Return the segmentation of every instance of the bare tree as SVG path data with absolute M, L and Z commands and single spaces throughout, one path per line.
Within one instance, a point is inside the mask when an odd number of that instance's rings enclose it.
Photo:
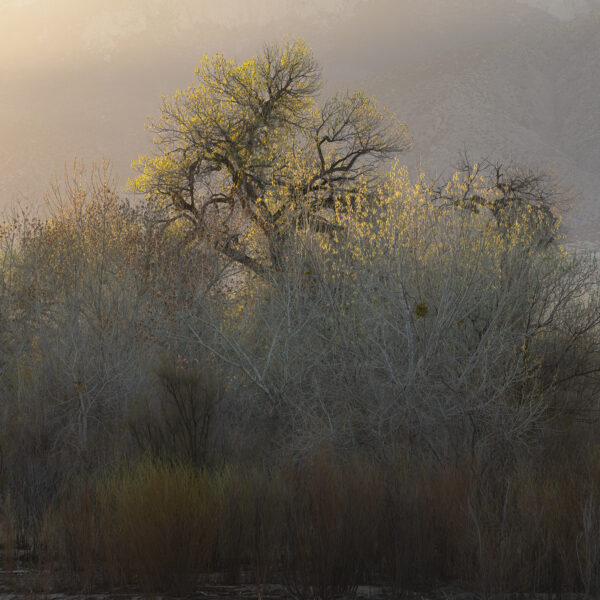
M 527 222 L 527 227 L 537 229 L 539 243 L 550 243 L 554 241 L 561 213 L 568 208 L 569 200 L 568 194 L 562 192 L 557 182 L 544 172 L 521 168 L 516 165 L 490 161 L 486 159 L 478 163 L 472 162 L 465 152 L 454 176 L 461 188 L 458 194 L 451 182 L 438 183 L 431 186 L 431 200 L 444 206 L 452 205 L 478 212 L 483 211 L 491 214 L 499 230 L 508 231 L 517 223 Z

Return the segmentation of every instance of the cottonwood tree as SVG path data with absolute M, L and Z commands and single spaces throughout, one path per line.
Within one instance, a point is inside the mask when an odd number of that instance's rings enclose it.
M 336 201 L 347 201 L 359 186 L 367 186 L 375 180 L 381 160 L 408 149 L 410 144 L 405 125 L 378 108 L 374 100 L 359 92 L 336 95 L 319 106 L 317 95 L 321 86 L 321 71 L 310 50 L 302 41 L 265 47 L 263 54 L 238 64 L 219 55 L 204 58 L 196 72 L 196 84 L 163 100 L 160 117 L 149 125 L 155 136 L 156 154 L 139 158 L 136 165 L 139 175 L 133 183 L 133 188 L 165 208 L 169 219 L 186 219 L 196 234 L 209 241 L 229 259 L 260 273 L 270 269 L 284 270 L 281 247 L 291 232 L 301 226 L 323 231 L 331 231 L 331 213 Z
M 430 185 L 429 190 L 430 200 L 442 206 L 456 206 L 476 212 L 488 213 L 499 230 L 507 233 L 516 226 L 536 232 L 536 241 L 547 244 L 553 242 L 558 229 L 561 212 L 568 208 L 569 196 L 562 192 L 556 181 L 543 172 L 510 164 L 485 160 L 479 163 L 471 161 L 465 152 L 451 181 Z

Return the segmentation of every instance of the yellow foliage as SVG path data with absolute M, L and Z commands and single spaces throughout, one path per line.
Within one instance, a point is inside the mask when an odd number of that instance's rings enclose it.
M 297 40 L 267 47 L 262 55 L 239 64 L 220 55 L 204 57 L 196 71 L 196 84 L 164 98 L 160 117 L 150 123 L 150 128 L 155 134 L 155 156 L 142 156 L 133 165 L 140 173 L 129 185 L 149 200 L 168 208 L 172 216 L 185 216 L 197 234 L 212 240 L 219 251 L 257 272 L 279 267 L 274 245 L 315 216 L 327 220 L 333 196 L 342 197 L 364 173 L 371 173 L 374 165 L 381 157 L 407 149 L 410 144 L 405 125 L 377 107 L 376 102 L 360 91 L 337 96 L 318 106 L 315 95 L 321 85 L 320 70 L 305 42 Z

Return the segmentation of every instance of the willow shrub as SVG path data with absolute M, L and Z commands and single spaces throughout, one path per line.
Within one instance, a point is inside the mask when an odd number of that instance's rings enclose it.
M 39 556 L 49 576 L 38 585 L 56 589 L 99 590 L 107 587 L 179 594 L 190 593 L 207 582 L 255 584 L 260 594 L 267 584 L 280 583 L 296 598 L 328 598 L 351 594 L 362 584 L 391 586 L 399 592 L 453 581 L 485 593 L 518 592 L 597 592 L 599 513 L 596 500 L 600 486 L 597 449 L 586 449 L 577 465 L 569 455 L 545 465 L 524 460 L 506 471 L 485 475 L 466 460 L 447 462 L 405 456 L 386 464 L 359 456 L 337 458 L 330 452 L 318 451 L 310 459 L 286 461 L 271 469 L 230 466 L 212 471 L 146 460 L 133 466 L 112 469 L 95 481 L 69 482 L 55 507 L 48 508 Z
M 72 483 L 62 496 L 57 509 L 48 511 L 44 530 L 42 560 L 49 564 L 54 575 L 53 586 L 76 580 L 80 589 L 92 590 L 109 585 L 121 587 L 133 586 L 148 592 L 167 591 L 181 594 L 193 590 L 199 573 L 208 571 L 216 541 L 218 512 L 216 489 L 209 476 L 190 466 L 167 464 L 143 460 L 134 466 L 113 469 L 95 482 Z

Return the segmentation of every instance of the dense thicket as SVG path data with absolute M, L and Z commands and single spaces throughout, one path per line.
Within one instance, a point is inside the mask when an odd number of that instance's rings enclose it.
M 421 577 L 509 589 L 593 589 L 598 579 L 596 536 L 598 530 L 596 416 L 598 396 L 598 271 L 593 256 L 569 254 L 525 219 L 502 229 L 491 212 L 466 210 L 460 200 L 467 185 L 482 195 L 495 193 L 487 180 L 457 176 L 445 187 L 446 201 L 423 178 L 412 184 L 403 168 L 395 168 L 375 191 L 354 195 L 352 209 L 339 204 L 330 217 L 335 235 L 299 228 L 282 249 L 286 268 L 257 276 L 245 272 L 174 222 L 167 223 L 148 207 L 132 207 L 117 194 L 107 171 L 77 172 L 54 191 L 54 206 L 48 219 L 17 216 L 2 226 L 1 468 L 5 559 L 14 543 L 51 562 L 58 583 L 75 579 L 85 586 L 136 584 L 147 589 L 189 590 L 199 572 L 225 571 L 227 581 L 249 567 L 258 583 L 283 580 L 296 595 L 327 595 L 370 579 L 399 586 L 418 585 Z M 161 561 L 168 542 L 174 563 Z M 515 564 L 525 556 L 527 567 L 516 575 Z
M 360 583 L 375 582 L 395 588 L 453 581 L 482 590 L 598 592 L 600 579 L 600 492 L 597 412 L 600 389 L 600 291 L 595 256 L 567 252 L 561 247 L 556 214 L 540 178 L 520 171 L 468 165 L 444 184 L 429 184 L 424 174 L 414 182 L 398 163 L 376 179 L 356 179 L 285 227 L 285 235 L 244 237 L 244 256 L 266 259 L 258 269 L 189 226 L 185 208 L 158 202 L 154 194 L 133 206 L 119 195 L 106 167 L 86 174 L 80 167 L 53 191 L 47 219 L 21 214 L 3 222 L 0 234 L 0 486 L 3 559 L 10 562 L 20 547 L 42 562 L 45 585 L 117 586 L 185 593 L 204 580 L 238 581 L 243 573 L 263 591 L 268 582 L 282 582 L 294 597 L 324 597 L 352 593 Z M 270 190 L 280 206 L 298 206 L 297 190 L 284 186 Z

